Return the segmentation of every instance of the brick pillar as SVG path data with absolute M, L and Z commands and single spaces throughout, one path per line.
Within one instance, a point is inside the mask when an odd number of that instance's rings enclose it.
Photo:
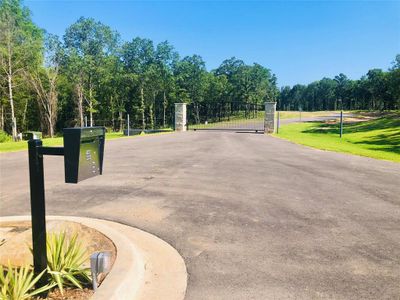
M 178 132 L 185 131 L 186 131 L 187 127 L 187 120 L 186 107 L 186 103 L 175 103 L 175 131 L 180 131 Z
M 265 131 L 263 131 L 267 134 L 271 134 L 276 132 L 276 119 L 275 115 L 276 109 L 276 102 L 265 102 L 265 118 L 264 125 Z

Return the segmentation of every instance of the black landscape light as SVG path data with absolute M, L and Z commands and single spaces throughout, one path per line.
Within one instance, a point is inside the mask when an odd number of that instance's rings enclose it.
M 70 128 L 64 129 L 64 147 L 43 147 L 40 139 L 31 138 L 28 142 L 29 166 L 30 182 L 32 230 L 34 271 L 36 275 L 47 269 L 46 232 L 45 209 L 44 171 L 43 166 L 43 155 L 55 155 L 64 156 L 65 174 L 65 183 L 76 183 L 82 180 L 98 175 L 102 175 L 102 170 L 104 151 L 105 131 L 105 127 L 87 127 L 83 128 Z M 47 274 L 45 273 L 36 284 L 38 288 L 47 284 Z

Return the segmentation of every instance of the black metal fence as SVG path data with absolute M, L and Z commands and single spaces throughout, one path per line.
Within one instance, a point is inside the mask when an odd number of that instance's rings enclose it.
M 174 129 L 174 107 L 175 106 L 171 105 L 164 110 L 161 106 L 161 108 L 155 110 L 151 113 L 146 109 L 143 122 L 143 115 L 139 110 L 135 110 L 129 113 L 123 113 L 122 117 L 117 117 L 112 120 L 108 119 L 104 120 L 94 118 L 93 122 L 93 126 L 102 126 L 106 127 L 108 132 L 125 131 L 128 127 L 128 121 L 130 130 L 149 130 L 170 129 Z M 90 120 L 88 116 L 84 120 L 84 126 L 90 126 Z
M 187 110 L 187 114 L 188 130 L 222 130 L 245 131 L 264 131 L 265 106 L 263 105 L 253 103 L 235 102 L 228 102 L 226 103 L 208 103 L 204 104 L 194 103 L 188 105 Z

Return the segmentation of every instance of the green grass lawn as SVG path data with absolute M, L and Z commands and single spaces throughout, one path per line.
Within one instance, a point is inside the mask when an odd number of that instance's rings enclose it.
M 0 153 L 5 152 L 12 152 L 24 150 L 27 150 L 27 141 L 20 141 L 16 142 L 10 141 L 11 142 L 6 142 L 0 143 Z M 54 138 L 46 138 L 42 139 L 44 147 L 45 146 L 62 146 L 63 144 L 63 138 L 61 137 L 56 137 Z M 122 132 L 109 132 L 111 133 L 106 133 L 106 140 L 109 140 L 119 138 L 131 138 L 139 135 L 131 136 L 124 136 Z M 162 133 L 151 133 L 154 134 L 164 134 Z
M 320 122 L 294 123 L 282 126 L 276 136 L 304 145 L 320 149 L 347 153 L 398 162 L 400 162 L 400 114 L 395 113 L 385 117 L 373 120 L 348 124 L 344 124 L 344 133 L 341 140 L 339 136 L 339 123 L 331 124 Z

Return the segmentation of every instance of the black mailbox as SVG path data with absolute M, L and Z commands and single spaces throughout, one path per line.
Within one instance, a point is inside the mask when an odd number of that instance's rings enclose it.
M 85 179 L 102 174 L 103 157 L 104 151 L 105 131 L 105 127 L 84 127 L 82 128 L 66 128 L 63 130 L 64 142 L 64 154 L 65 176 L 65 183 L 76 183 Z
M 28 132 L 23 132 L 22 135 L 22 139 L 25 140 L 38 139 L 42 139 L 42 132 L 30 131 L 26 131 Z

